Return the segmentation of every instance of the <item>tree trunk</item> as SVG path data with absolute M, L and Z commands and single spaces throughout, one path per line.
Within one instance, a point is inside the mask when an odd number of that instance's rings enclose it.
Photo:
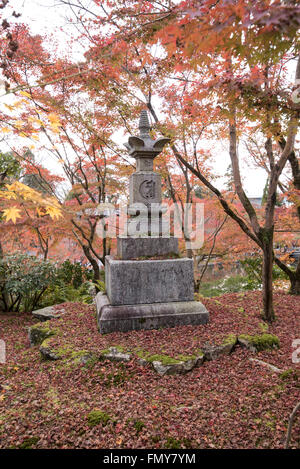
M 92 256 L 88 247 L 84 245 L 82 245 L 83 250 L 85 255 L 89 261 L 92 266 L 94 275 L 93 274 L 93 279 L 95 283 L 98 280 L 100 280 L 100 270 L 99 265 L 97 260 Z
M 299 276 L 291 280 L 291 285 L 289 293 L 293 295 L 300 295 L 300 280 Z
M 269 230 L 265 230 L 265 234 L 263 248 L 263 270 L 262 274 L 263 286 L 263 318 L 268 322 L 274 321 L 275 317 L 273 306 L 273 291 L 272 284 L 273 276 L 272 272 L 273 268 L 273 229 Z

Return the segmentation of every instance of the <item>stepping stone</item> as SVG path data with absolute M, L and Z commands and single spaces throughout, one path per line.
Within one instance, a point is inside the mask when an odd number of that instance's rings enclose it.
M 229 344 L 218 345 L 220 346 L 209 345 L 202 347 L 202 349 L 204 353 L 205 359 L 209 361 L 214 360 L 218 358 L 223 355 L 229 355 L 233 349 L 235 345 L 234 343 L 227 343 Z
M 33 311 L 32 314 L 35 318 L 42 322 L 45 321 L 56 318 L 60 318 L 62 315 L 66 314 L 66 309 L 62 308 L 58 310 L 57 307 L 59 305 L 52 305 L 54 306 L 49 306 L 44 308 Z
M 106 351 L 101 353 L 100 358 L 102 360 L 106 359 L 111 361 L 118 362 L 129 362 L 131 359 L 132 355 L 129 353 L 125 353 L 119 349 L 115 347 L 111 347 Z
M 201 365 L 204 361 L 204 357 L 202 354 L 201 356 L 185 361 L 181 361 L 177 363 L 165 364 L 159 361 L 152 361 L 152 365 L 156 372 L 161 375 L 184 374 L 190 371 L 194 368 Z

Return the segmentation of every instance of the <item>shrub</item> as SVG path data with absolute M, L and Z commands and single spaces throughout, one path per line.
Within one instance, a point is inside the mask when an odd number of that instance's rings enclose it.
M 71 284 L 65 284 L 55 279 L 53 283 L 49 286 L 43 298 L 41 305 L 43 307 L 66 302 L 82 302 L 87 304 L 92 303 L 93 299 L 90 293 L 90 289 L 92 284 L 90 282 L 86 282 L 78 288 L 73 287 Z
M 57 281 L 63 284 L 71 285 L 75 288 L 79 288 L 85 281 L 92 279 L 93 275 L 92 271 L 84 267 L 78 262 L 71 263 L 69 260 L 65 260 L 57 269 L 57 273 L 56 275 Z
M 22 311 L 31 312 L 41 300 L 46 291 L 47 287 L 53 282 L 55 274 L 55 267 L 51 262 L 42 260 L 34 256 L 20 253 L 17 253 L 0 258 L 0 309 L 4 311 L 10 311 L 17 312 Z
M 241 263 L 247 275 L 246 279 L 248 287 L 248 290 L 254 290 L 262 288 L 262 265 L 263 261 L 261 255 L 256 257 L 249 257 L 240 262 Z M 275 264 L 273 266 L 273 281 L 280 280 L 288 280 L 288 276 Z
M 90 281 L 93 276 L 92 271 L 82 266 L 79 262 L 72 263 L 68 260 L 67 260 L 57 267 L 53 281 L 48 287 L 41 304 L 43 307 L 66 302 L 73 302 L 92 303 L 93 299 L 91 292 L 94 284 Z

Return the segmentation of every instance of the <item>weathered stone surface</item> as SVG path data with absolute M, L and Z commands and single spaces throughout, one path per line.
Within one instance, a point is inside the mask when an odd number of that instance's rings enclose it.
M 153 361 L 152 363 L 153 367 L 158 374 L 163 375 L 180 374 L 184 374 L 190 371 L 197 366 L 199 366 L 202 362 L 203 364 L 203 358 L 202 356 L 200 357 L 196 357 L 196 358 L 183 361 L 178 362 L 180 363 L 163 364 L 162 362 L 158 361 Z
M 45 360 L 51 360 L 55 361 L 60 359 L 61 358 L 54 349 L 53 351 L 50 346 L 47 345 L 47 341 L 46 341 L 41 344 L 40 349 L 39 349 L 42 356 Z
M 127 362 L 131 360 L 132 355 L 129 353 L 125 353 L 117 348 L 115 347 L 111 347 L 106 351 L 105 351 L 100 355 L 100 359 L 105 359 L 116 362 Z
M 142 203 L 148 206 L 152 203 L 160 204 L 162 200 L 161 189 L 161 177 L 159 174 L 152 172 L 141 171 L 133 173 L 130 177 L 129 188 L 130 204 L 138 203 Z
M 141 366 L 148 366 L 150 365 L 149 361 L 146 361 L 148 360 L 142 358 L 138 358 L 137 361 L 137 363 Z
M 267 368 L 268 368 L 275 373 L 282 373 L 283 371 L 283 370 L 271 364 L 258 359 L 253 358 L 249 358 L 249 361 L 257 363 Z
M 32 314 L 34 317 L 40 321 L 45 321 L 56 318 L 60 318 L 62 315 L 66 314 L 66 310 L 64 308 L 58 309 L 57 308 L 58 304 L 53 306 L 49 306 L 38 310 L 33 311 Z
M 245 338 L 241 337 L 238 338 L 238 343 L 242 346 L 248 349 L 253 352 L 257 352 L 257 351 L 256 347 L 252 345 L 250 341 Z
M 154 238 L 141 238 L 119 237 L 117 240 L 117 252 L 118 256 L 123 260 L 128 260 L 144 256 L 157 256 L 174 254 L 178 254 L 178 239 L 173 237 L 167 238 L 160 237 Z
M 36 324 L 28 329 L 28 336 L 31 347 L 32 346 L 39 344 L 41 344 L 45 339 L 55 335 L 56 331 L 55 330 L 51 330 L 49 326 L 45 323 L 38 323 L 40 324 Z
M 218 358 L 222 355 L 229 355 L 234 347 L 234 344 L 230 343 L 229 344 L 217 345 L 219 346 L 209 345 L 205 346 L 201 349 L 203 349 L 205 359 L 210 361 Z
M 158 303 L 192 301 L 194 296 L 193 260 L 187 258 L 179 259 L 157 260 L 134 261 L 126 260 L 115 260 L 111 257 L 107 255 L 105 268 L 106 270 L 106 289 L 111 305 L 132 305 Z
M 115 306 L 111 305 L 107 296 L 101 293 L 97 294 L 96 302 L 98 326 L 101 333 L 109 333 L 117 331 L 124 332 L 132 330 L 157 329 L 161 327 L 174 327 L 184 325 L 192 325 L 207 324 L 210 315 L 202 303 L 194 301 L 130 305 Z

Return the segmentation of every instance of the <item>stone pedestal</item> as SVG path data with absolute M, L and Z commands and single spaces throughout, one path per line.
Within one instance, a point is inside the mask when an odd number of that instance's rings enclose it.
M 174 258 L 178 253 L 178 239 L 170 237 L 169 224 L 162 219 L 162 215 L 168 207 L 161 205 L 162 198 L 161 191 L 161 176 L 153 171 L 153 160 L 162 150 L 168 139 L 162 137 L 155 140 L 151 139 L 149 132 L 150 128 L 146 110 L 141 115 L 139 128 L 140 132 L 139 137 L 130 137 L 126 146 L 131 156 L 137 160 L 136 171 L 130 178 L 130 211 L 131 219 L 128 225 L 128 236 L 119 237 L 117 241 L 118 259 L 106 255 L 105 266 L 106 295 L 99 293 L 96 297 L 97 317 L 99 332 L 104 333 L 177 326 L 205 324 L 209 319 L 209 315 L 202 303 L 194 301 L 194 291 L 193 260 L 186 258 Z M 139 258 L 165 256 L 165 259 L 140 260 Z
M 209 314 L 202 303 L 194 301 L 176 302 L 129 305 L 115 306 L 111 305 L 107 296 L 101 293 L 96 296 L 97 316 L 98 326 L 100 333 L 125 332 L 134 330 L 157 329 L 163 327 L 173 327 L 187 325 L 195 325 L 206 324 L 209 320 Z
M 111 305 L 125 305 L 181 301 L 192 301 L 194 297 L 193 272 L 193 263 L 192 259 L 185 258 L 181 259 L 157 260 L 144 260 L 140 261 L 130 260 L 114 260 L 111 256 L 106 256 L 105 270 L 106 286 L 107 295 L 110 301 Z

